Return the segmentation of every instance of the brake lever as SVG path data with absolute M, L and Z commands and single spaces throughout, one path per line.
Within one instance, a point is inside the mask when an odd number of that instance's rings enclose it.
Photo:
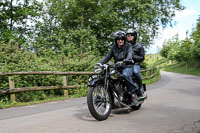
M 119 65 L 117 64 L 121 65 L 125 62 L 122 61 L 119 61 L 115 64 Z

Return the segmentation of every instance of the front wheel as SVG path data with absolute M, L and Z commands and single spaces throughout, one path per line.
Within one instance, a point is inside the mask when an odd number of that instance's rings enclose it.
M 94 87 L 90 87 L 88 92 L 87 101 L 88 108 L 91 114 L 95 119 L 100 120 L 98 121 L 106 120 L 110 114 L 111 110 L 111 97 L 109 91 L 107 91 L 104 89 L 104 85 L 103 84 L 99 84 Z

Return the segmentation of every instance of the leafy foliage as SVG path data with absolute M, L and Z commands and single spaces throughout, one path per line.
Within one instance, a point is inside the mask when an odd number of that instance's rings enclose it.
M 49 0 L 46 4 L 48 8 L 47 13 L 56 19 L 53 19 L 59 21 L 58 26 L 63 28 L 67 32 L 71 29 L 76 29 L 80 27 L 85 28 L 90 27 L 97 39 L 100 44 L 112 43 L 112 33 L 118 30 L 126 30 L 127 28 L 134 27 L 139 31 L 140 35 L 140 40 L 144 46 L 149 46 L 152 42 L 157 33 L 160 23 L 164 27 L 169 23 L 170 23 L 175 14 L 174 15 L 175 10 L 181 10 L 184 8 L 180 4 L 179 0 L 174 1 L 170 0 L 163 1 L 159 0 L 150 1 L 138 0 L 119 0 L 121 1 L 115 0 L 106 1 L 98 0 L 72 0 L 74 1 L 68 0 L 64 1 L 60 0 Z M 104 48 L 99 48 L 100 52 L 105 52 Z
M 160 52 L 161 56 L 162 56 L 168 59 L 169 60 L 173 60 L 179 62 L 185 62 L 186 64 L 186 68 L 188 63 L 195 63 L 197 68 L 200 61 L 200 25 L 200 18 L 199 20 L 198 18 L 196 27 L 190 36 L 191 37 L 187 37 L 183 40 L 179 40 L 178 37 L 178 35 L 174 36 L 173 38 L 169 40 L 164 42 L 163 48 Z
M 193 53 L 192 57 L 193 55 L 193 59 L 198 61 L 199 63 L 200 61 L 200 16 L 198 20 L 197 19 L 197 24 L 195 29 L 192 34 L 193 42 L 193 50 L 192 51 Z
M 11 41 L 13 40 L 18 42 L 19 47 L 25 47 L 21 45 L 24 44 L 25 44 L 27 37 L 33 34 L 34 24 L 35 23 L 37 22 L 37 18 L 40 16 L 40 12 L 42 8 L 42 4 L 36 0 L 26 0 L 22 1 L 16 0 L 9 0 L 11 1 L 5 0 L 1 0 L 0 5 L 0 11 L 1 9 L 0 18 L 0 23 L 1 21 L 0 30 L 0 40 L 6 43 Z
M 0 53 L 2 53 L 0 56 L 0 64 L 2 64 L 0 68 L 1 73 L 2 72 L 7 72 L 34 71 L 91 71 L 91 70 L 93 66 L 99 59 L 99 58 L 88 52 L 80 55 L 75 55 L 74 53 L 73 57 L 67 56 L 64 55 L 66 54 L 57 54 L 49 48 L 45 53 L 45 49 L 42 56 L 38 56 L 34 53 L 32 53 L 22 50 L 17 47 L 17 45 L 12 46 L 4 44 L 0 46 Z M 16 76 L 14 77 L 15 83 L 15 87 L 18 88 L 22 87 L 45 86 L 49 86 L 62 85 L 62 76 L 55 76 L 51 75 L 51 76 L 32 75 L 28 75 L 26 76 Z M 43 99 L 48 96 L 57 95 L 63 95 L 63 91 L 62 90 L 58 90 L 54 91 L 52 90 L 50 91 L 25 92 L 17 94 L 17 100 L 20 101 L 31 101 L 37 99 Z M 81 82 L 82 83 L 86 82 L 88 78 L 87 76 L 74 77 L 70 76 L 68 79 L 69 84 L 75 85 L 76 84 Z M 0 89 L 7 89 L 9 88 L 8 83 L 8 77 L 0 77 Z M 76 91 L 70 91 L 70 95 L 76 93 Z M 2 99 L 6 99 L 8 98 L 4 98 Z

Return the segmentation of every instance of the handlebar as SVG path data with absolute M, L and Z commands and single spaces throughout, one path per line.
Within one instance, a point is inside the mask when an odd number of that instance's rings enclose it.
M 114 64 L 103 64 L 99 63 L 95 64 L 101 66 L 99 67 L 107 68 L 107 67 L 111 68 L 115 68 L 117 66 L 121 66 L 125 65 L 129 63 L 134 63 L 134 61 L 132 60 L 125 60 L 123 61 L 118 61 Z

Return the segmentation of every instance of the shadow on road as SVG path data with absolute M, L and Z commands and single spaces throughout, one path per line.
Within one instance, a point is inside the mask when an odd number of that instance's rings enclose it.
M 90 113 L 88 109 L 89 108 L 84 108 L 84 106 L 79 106 L 74 115 L 74 117 L 78 118 L 80 120 L 91 122 L 100 122 L 96 120 Z M 115 116 L 116 115 L 124 115 L 128 114 L 132 112 L 137 112 L 133 110 L 129 107 L 126 108 L 123 108 L 112 110 L 110 115 L 109 118 L 111 118 Z
M 77 109 L 75 114 L 73 115 L 80 120 L 91 122 L 96 122 L 98 121 L 94 118 L 93 117 L 89 112 L 89 110 L 88 109 L 83 107 L 84 106 L 79 106 L 78 109 Z
M 134 110 L 132 110 L 129 106 L 128 108 L 124 108 L 118 109 L 112 111 L 112 114 L 119 115 L 123 115 L 128 114 L 132 112 L 134 112 Z

